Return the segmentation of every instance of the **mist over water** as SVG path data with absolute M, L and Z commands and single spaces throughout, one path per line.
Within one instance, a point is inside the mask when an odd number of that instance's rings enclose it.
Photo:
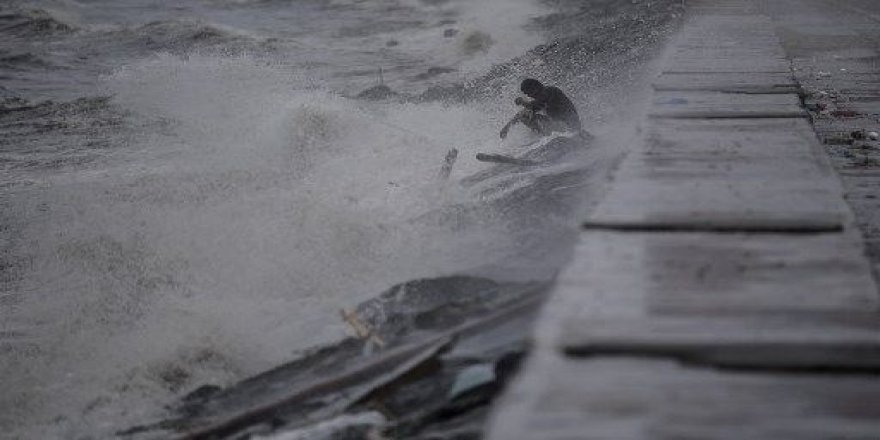
M 576 69 L 554 61 L 552 45 L 532 49 L 543 43 L 577 42 L 577 36 L 559 34 L 572 10 L 591 11 L 580 2 L 425 0 L 184 1 L 170 7 L 142 1 L 12 1 L 0 9 L 0 71 L 4 76 L 0 97 L 1 164 L 0 271 L 0 426 L 8 438 L 104 438 L 119 429 L 154 418 L 173 398 L 206 383 L 224 385 L 293 358 L 298 350 L 343 337 L 346 330 L 337 313 L 402 281 L 461 273 L 516 280 L 549 279 L 566 259 L 566 235 L 619 153 L 612 148 L 630 125 L 604 119 L 631 112 L 626 99 L 608 98 L 633 87 L 626 81 L 595 80 L 628 72 L 618 53 L 605 59 L 587 49 L 565 58 L 585 62 Z M 472 159 L 476 152 L 510 152 L 533 139 L 520 127 L 501 143 L 497 131 L 511 115 L 518 80 L 532 74 L 559 84 L 571 92 L 598 141 L 575 162 L 533 171 L 512 186 L 494 181 L 468 187 L 457 182 L 486 167 Z M 581 199 L 541 208 L 545 195 L 530 188 L 573 169 L 592 169 Z M 385 82 L 404 97 L 378 102 L 353 99 L 354 94 L 377 83 L 378 66 Z M 417 99 L 428 88 L 463 84 L 472 89 L 475 100 Z M 632 11 L 607 15 L 622 22 L 668 21 L 666 9 L 644 10 L 633 2 Z M 461 150 L 449 182 L 436 178 L 448 149 Z M 626 44 L 644 50 L 654 40 Z

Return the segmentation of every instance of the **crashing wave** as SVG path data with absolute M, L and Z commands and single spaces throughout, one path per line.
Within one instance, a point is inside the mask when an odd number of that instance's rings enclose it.
M 171 21 L 155 21 L 134 28 L 111 32 L 110 36 L 138 49 L 176 53 L 183 53 L 196 49 L 209 49 L 214 48 L 221 49 L 225 52 L 237 52 L 256 49 L 266 49 L 266 42 L 245 34 L 214 25 L 207 24 L 199 21 L 179 20 Z
M 18 70 L 37 69 L 54 69 L 59 67 L 49 62 L 36 54 L 29 52 L 18 53 L 10 54 L 0 51 L 0 69 Z
M 18 97 L 8 97 L 0 100 L 0 125 L 7 130 L 4 136 L 0 137 L 0 158 L 9 169 L 57 169 L 65 166 L 83 164 L 95 159 L 99 151 L 110 146 L 112 133 L 120 125 L 121 117 L 113 112 L 109 105 L 109 97 L 87 97 L 65 102 L 46 101 L 34 102 Z M 50 132 L 55 136 L 46 138 Z
M 49 37 L 69 34 L 78 30 L 74 26 L 55 17 L 48 11 L 41 9 L 14 9 L 0 11 L 0 34 L 23 38 L 32 38 Z

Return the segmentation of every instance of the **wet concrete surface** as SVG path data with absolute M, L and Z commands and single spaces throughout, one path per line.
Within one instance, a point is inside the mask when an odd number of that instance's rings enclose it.
M 834 1 L 809 0 L 768 2 L 764 7 L 773 20 L 782 44 L 792 63 L 794 77 L 803 89 L 803 97 L 817 135 L 824 146 L 846 189 L 845 197 L 856 216 L 856 222 L 864 236 L 868 253 L 876 272 L 880 258 L 880 142 L 868 138 L 871 132 L 880 133 L 880 16 L 876 2 L 862 0 Z
M 880 25 L 868 1 L 793 0 L 765 2 L 747 0 L 691 0 L 687 22 L 668 50 L 643 127 L 644 140 L 621 164 L 607 197 L 585 219 L 573 260 L 561 274 L 537 322 L 532 351 L 518 377 L 494 409 L 489 439 L 830 439 L 876 439 L 880 430 L 880 384 L 874 378 L 880 370 L 880 304 L 872 271 L 874 242 L 880 235 L 875 190 L 880 184 L 880 155 L 873 140 L 830 141 L 876 130 L 880 105 L 875 59 Z

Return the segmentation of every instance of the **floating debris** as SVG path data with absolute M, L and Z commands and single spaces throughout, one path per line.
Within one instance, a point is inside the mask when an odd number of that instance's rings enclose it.
M 333 440 L 353 438 L 364 438 L 376 427 L 385 423 L 386 419 L 381 413 L 373 411 L 355 414 L 345 414 L 329 420 L 318 423 L 312 426 L 265 436 L 255 435 L 252 440 Z
M 481 431 L 487 405 L 498 394 L 526 349 L 530 323 L 548 287 L 546 283 L 499 283 L 483 278 L 460 276 L 414 280 L 394 287 L 354 308 L 340 311 L 355 336 L 329 346 L 318 347 L 287 364 L 223 389 L 211 385 L 195 389 L 173 410 L 173 418 L 120 431 L 120 435 L 154 439 L 161 431 L 163 438 L 198 439 L 234 439 L 258 436 L 267 440 L 310 439 L 429 439 L 437 432 L 463 430 L 473 434 Z M 383 416 L 365 423 L 358 417 L 377 412 Z
M 396 95 L 396 93 L 389 86 L 382 84 L 368 88 L 360 93 L 355 97 L 359 99 L 374 100 L 380 100 L 387 99 Z
M 490 364 L 478 364 L 464 369 L 457 375 L 454 383 L 447 396 L 450 400 L 454 400 L 459 397 L 475 389 L 489 385 L 494 383 L 496 378 L 494 366 Z
M 439 180 L 448 180 L 459 153 L 458 149 L 453 148 L 447 152 L 445 157 L 443 166 L 441 168 L 439 175 Z
M 384 348 L 386 344 L 382 338 L 374 334 L 373 330 L 366 324 L 360 321 L 356 313 L 344 309 L 340 309 L 340 313 L 343 319 L 355 332 L 355 336 L 359 339 L 366 340 L 374 345 L 378 348 Z M 389 182 L 391 185 L 393 182 Z

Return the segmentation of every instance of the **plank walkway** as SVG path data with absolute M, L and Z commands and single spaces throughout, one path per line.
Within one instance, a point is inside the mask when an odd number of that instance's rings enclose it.
M 768 16 L 751 0 L 689 1 L 691 14 L 665 61 L 665 69 L 656 80 L 643 143 L 625 159 L 605 200 L 585 220 L 571 264 L 561 274 L 536 326 L 533 351 L 521 372 L 494 409 L 488 437 L 495 440 L 540 439 L 880 439 L 880 317 L 877 290 L 853 216 L 843 197 L 842 186 L 802 109 L 789 62 Z

